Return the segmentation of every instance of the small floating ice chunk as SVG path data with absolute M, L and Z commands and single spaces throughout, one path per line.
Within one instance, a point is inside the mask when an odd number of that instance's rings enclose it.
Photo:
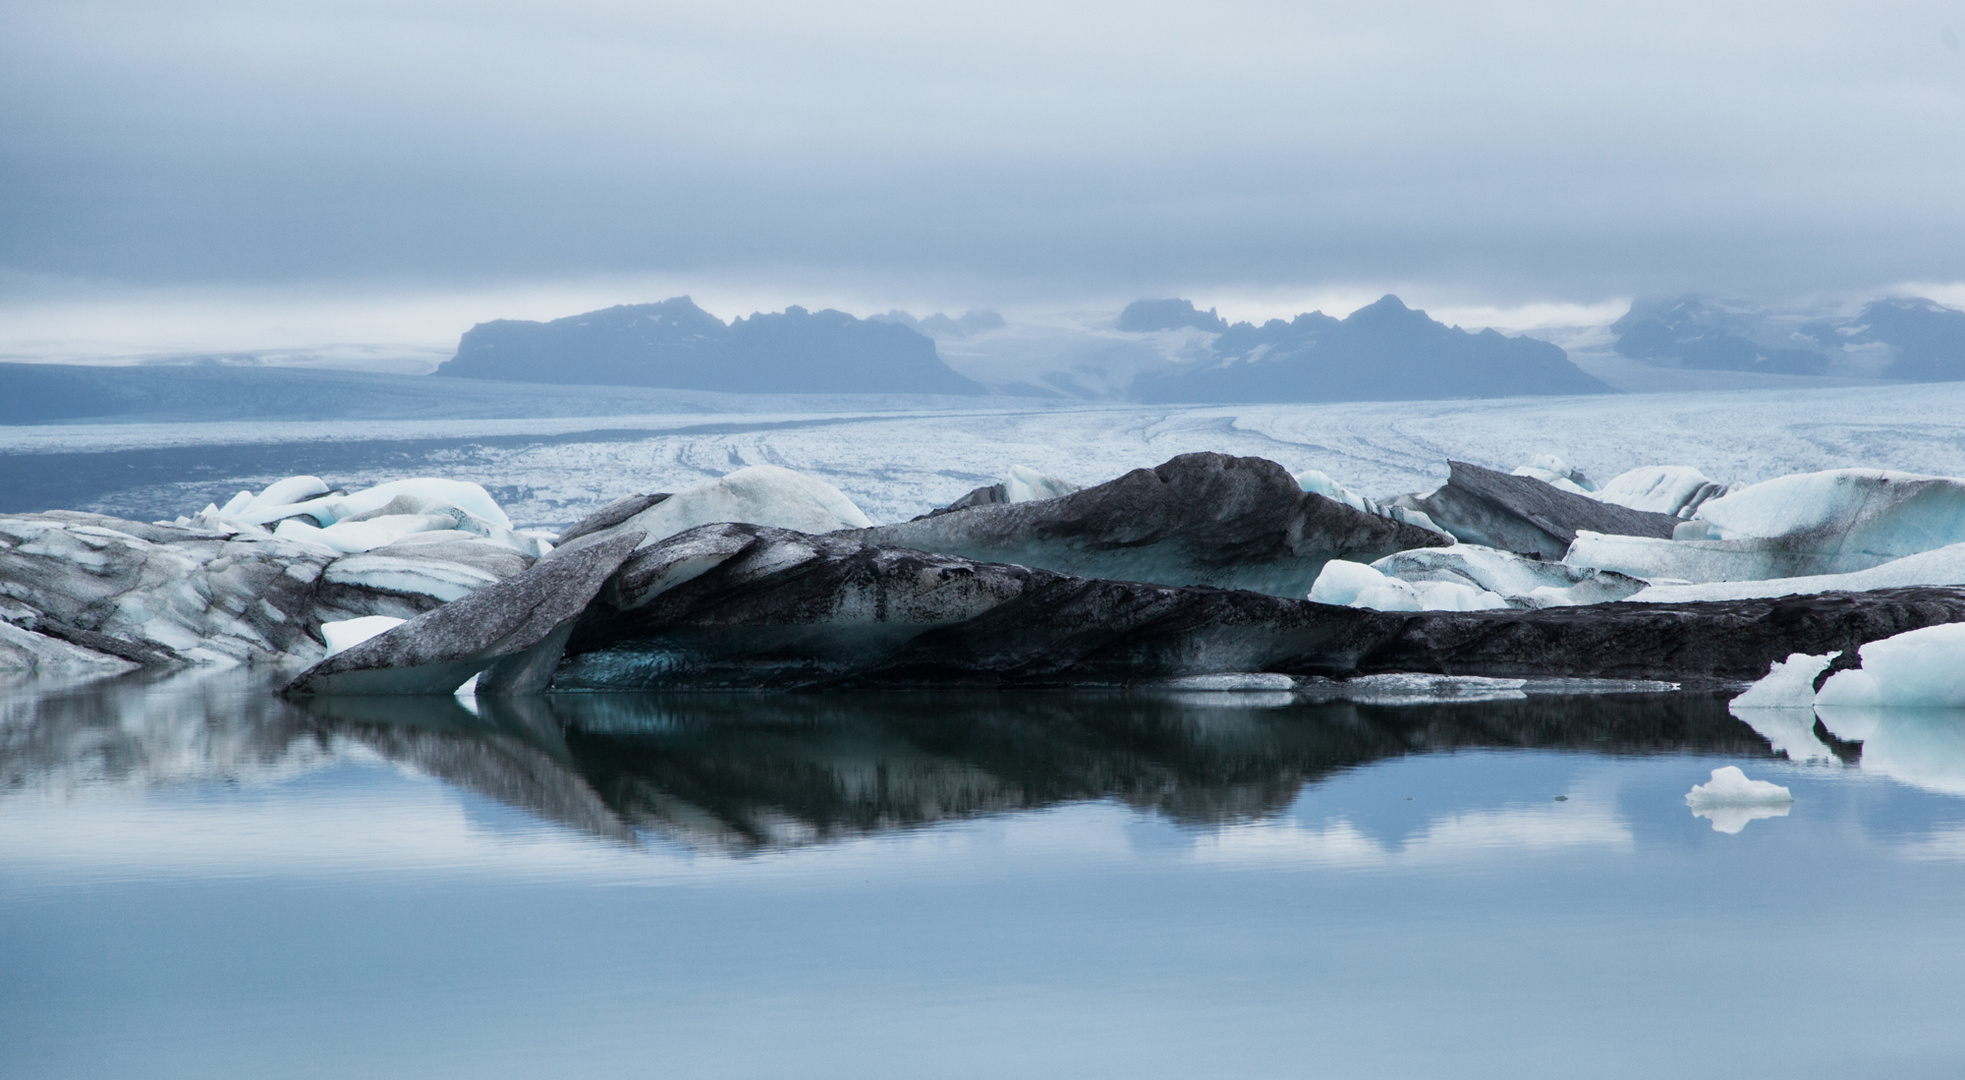
M 1812 655 L 1796 653 L 1771 665 L 1769 673 L 1729 703 L 1729 710 L 1768 708 L 1809 707 L 1816 701 L 1814 681 L 1831 662 L 1830 655 Z
M 336 655 L 384 633 L 404 623 L 405 619 L 389 616 L 376 615 L 321 623 L 322 637 L 327 647 L 327 656 Z
M 1203 691 L 1285 691 L 1295 688 L 1295 679 L 1287 674 L 1252 672 L 1228 672 L 1179 677 L 1156 683 L 1157 687 L 1176 690 Z
M 1965 707 L 1965 624 L 1954 623 L 1917 629 L 1860 646 L 1861 667 L 1832 674 L 1814 700 L 1816 705 L 1837 707 L 1954 708 Z
M 1749 779 L 1737 766 L 1727 766 L 1712 770 L 1709 783 L 1694 786 L 1685 797 L 1695 816 L 1709 818 L 1715 831 L 1731 834 L 1739 833 L 1749 822 L 1763 818 L 1787 815 L 1794 800 L 1788 788 L 1768 782 Z

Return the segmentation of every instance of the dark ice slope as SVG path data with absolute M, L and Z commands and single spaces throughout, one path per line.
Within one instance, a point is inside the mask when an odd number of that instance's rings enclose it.
M 1679 520 L 1669 515 L 1635 510 L 1562 490 L 1538 479 L 1509 474 L 1450 460 L 1450 482 L 1429 495 L 1409 501 L 1458 540 L 1547 559 L 1562 559 L 1580 531 L 1670 539 Z
M 502 320 L 479 324 L 463 335 L 456 355 L 437 369 L 440 376 L 547 383 L 641 386 L 724 392 L 981 394 L 983 387 L 951 370 L 939 357 L 931 339 L 906 326 L 857 318 L 831 309 L 812 313 L 798 306 L 725 324 L 684 296 L 654 304 L 626 305 L 545 322 Z
M 1216 358 L 1195 369 L 1142 378 L 1133 384 L 1132 397 L 1150 403 L 1203 403 L 1402 400 L 1611 393 L 1612 388 L 1577 368 L 1559 346 L 1525 337 L 1507 337 L 1489 329 L 1474 333 L 1440 323 L 1389 295 L 1341 320 L 1314 312 L 1257 326 L 1245 322 L 1224 327 L 1210 348 Z M 1152 301 L 1130 306 L 1121 324 L 1145 330 L 1188 326 L 1210 331 L 1222 322 L 1210 312 L 1198 313 L 1186 301 Z
M 1206 585 L 1288 596 L 1305 596 L 1325 563 L 1333 557 L 1368 562 L 1404 549 L 1446 545 L 1446 538 L 1426 529 L 1370 514 L 1302 489 L 1282 465 L 1265 459 L 1203 452 L 1180 455 L 1153 469 L 1137 469 L 1107 483 L 1056 498 L 1012 504 L 989 504 L 972 491 L 973 504 L 909 521 L 847 534 L 869 543 L 959 555 L 985 562 L 1014 563 L 1078 575 L 1177 585 Z

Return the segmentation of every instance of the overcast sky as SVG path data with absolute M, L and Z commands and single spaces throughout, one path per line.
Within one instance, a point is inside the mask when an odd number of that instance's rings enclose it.
M 837 303 L 855 308 L 1074 305 L 1176 293 L 1250 312 L 1391 289 L 1460 305 L 1598 305 L 1642 293 L 1700 289 L 1768 299 L 1842 295 L 1912 283 L 1951 287 L 1965 277 L 1965 0 L 1943 3 L 1083 3 L 891 4 L 579 2 L 182 3 L 8 0 L 0 14 L 0 304 L 17 315 L 117 297 L 222 296 L 376 298 L 477 297 L 541 316 L 552 301 L 692 292 L 731 307 Z

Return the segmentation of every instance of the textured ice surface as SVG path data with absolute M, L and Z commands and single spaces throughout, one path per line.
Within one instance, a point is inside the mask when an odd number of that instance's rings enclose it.
M 1370 565 L 1381 574 L 1415 584 L 1430 581 L 1454 583 L 1503 597 L 1509 606 L 1538 608 L 1600 602 L 1624 598 L 1642 589 L 1645 583 L 1622 575 L 1528 558 L 1514 553 L 1472 544 L 1458 544 L 1445 548 L 1414 549 L 1385 556 Z
M 194 518 L 179 518 L 177 523 L 233 534 L 256 531 L 270 525 L 273 536 L 341 553 L 367 552 L 422 534 L 450 534 L 482 538 L 534 558 L 551 549 L 544 534 L 512 530 L 510 519 L 483 487 L 475 483 L 438 478 L 415 478 L 388 482 L 350 494 L 329 492 L 326 483 L 315 476 L 296 476 L 273 483 L 257 496 L 242 491 L 222 507 L 209 506 Z
M 420 503 L 452 506 L 494 525 L 509 529 L 512 524 L 505 512 L 481 485 L 474 482 L 440 478 L 421 477 L 390 481 L 345 495 L 327 495 L 291 503 L 284 502 L 257 508 L 250 507 L 238 516 L 241 520 L 254 524 L 261 524 L 304 513 L 323 526 L 376 513 L 401 497 Z M 269 493 L 282 485 L 276 483 L 268 488 Z M 314 477 L 288 478 L 311 481 Z
M 1708 524 L 1711 539 L 1800 537 L 1835 539 L 1842 550 L 1893 558 L 1965 541 L 1965 480 L 1875 469 L 1840 469 L 1780 477 L 1730 492 L 1703 505 L 1696 516 Z
M 1714 481 L 1692 466 L 1650 465 L 1631 469 L 1609 480 L 1595 496 L 1602 500 L 1633 509 L 1667 514 L 1687 519 L 1706 502 L 1726 493 L 1727 487 Z
M 756 524 L 814 534 L 869 526 L 871 522 L 850 499 L 829 483 L 775 465 L 753 465 L 685 489 L 629 519 L 617 528 L 645 530 L 647 537 L 643 544 L 651 544 L 699 525 L 726 522 Z
M 1956 544 L 1887 562 L 1870 569 L 1850 573 L 1776 578 L 1751 581 L 1731 581 L 1689 585 L 1653 585 L 1628 598 L 1635 601 L 1663 603 L 1772 597 L 1838 591 L 1862 591 L 1923 585 L 1946 585 L 1965 586 L 1965 544 Z
M 32 672 L 45 675 L 113 674 L 131 670 L 139 666 L 132 662 L 77 646 L 6 621 L 0 621 L 0 672 Z
M 1672 540 L 1580 533 L 1563 560 L 1572 564 L 1613 570 L 1651 579 L 1666 578 L 1695 583 L 1730 582 L 1853 573 L 1965 541 L 1965 480 L 1871 469 L 1841 469 L 1781 477 L 1733 491 L 1701 505 L 1695 519 L 1679 526 Z
M 904 521 L 1000 478 L 1005 460 L 1082 483 L 1093 483 L 1199 449 L 1268 457 L 1295 472 L 1318 469 L 1349 489 L 1381 499 L 1442 484 L 1449 457 L 1505 469 L 1557 445 L 1566 460 L 1596 478 L 1663 461 L 1692 465 L 1708 475 L 1748 483 L 1790 473 L 1854 466 L 1884 466 L 1931 474 L 1965 476 L 1965 383 L 1828 389 L 1747 390 L 1484 402 L 1476 409 L 1455 401 L 1172 407 L 1005 401 L 936 408 L 906 398 L 731 398 L 667 394 L 689 406 L 656 413 L 644 402 L 663 395 L 622 394 L 613 415 L 601 400 L 578 417 L 196 424 L 112 424 L 0 428 L 0 454 L 65 454 L 202 447 L 200 476 L 71 494 L 71 506 L 125 516 L 168 517 L 296 472 L 318 473 L 347 490 L 413 473 L 480 481 L 523 526 L 567 525 L 628 491 L 676 490 L 750 464 L 782 465 L 832 483 L 877 521 Z M 331 474 L 311 447 L 336 453 Z M 54 505 L 53 495 L 23 509 Z
M 1769 817 L 1786 816 L 1794 800 L 1788 788 L 1765 781 L 1750 780 L 1737 766 L 1725 766 L 1712 770 L 1709 783 L 1694 786 L 1685 797 L 1695 816 L 1709 818 L 1715 831 L 1731 834 L 1738 833 L 1751 821 Z
M 475 589 L 499 580 L 501 575 L 473 566 L 436 557 L 413 558 L 368 551 L 336 560 L 324 570 L 325 581 L 392 593 L 425 595 L 446 602 L 460 598 Z
M 1796 653 L 1772 665 L 1769 673 L 1729 703 L 1730 710 L 1811 707 L 1817 697 L 1813 682 L 1830 663 L 1830 655 L 1812 655 Z
M 1510 607 L 1506 599 L 1496 593 L 1459 581 L 1434 579 L 1410 581 L 1388 576 L 1369 565 L 1334 558 L 1326 564 L 1313 585 L 1308 598 L 1315 602 L 1388 611 L 1450 610 L 1455 612 Z
M 1820 707 L 1965 708 L 1965 624 L 1948 624 L 1917 629 L 1860 646 L 1861 667 L 1835 673 L 1824 683 L 1814 702 Z
M 365 616 L 352 619 L 324 622 L 320 628 L 322 637 L 326 645 L 326 656 L 334 656 L 400 625 L 408 620 L 389 616 Z

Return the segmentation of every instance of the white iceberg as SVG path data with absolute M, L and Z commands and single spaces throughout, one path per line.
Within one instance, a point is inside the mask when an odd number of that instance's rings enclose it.
M 389 616 L 376 615 L 321 623 L 320 631 L 329 657 L 338 654 L 403 624 L 408 620 Z
M 1382 504 L 1341 485 L 1319 470 L 1309 469 L 1292 475 L 1303 492 L 1319 495 L 1344 504 L 1358 511 L 1420 527 L 1452 539 L 1451 534 L 1436 524 L 1428 514 L 1414 506 L 1397 505 L 1392 503 Z
M 644 547 L 700 525 L 729 522 L 767 526 L 817 534 L 852 528 L 871 528 L 871 521 L 849 498 L 827 482 L 773 465 L 753 465 L 683 490 L 627 520 L 619 527 L 646 531 Z
M 1512 470 L 1513 475 L 1534 478 L 1571 493 L 1593 497 L 1597 496 L 1597 488 L 1589 479 L 1554 453 L 1535 456 L 1531 461 Z
M 1661 465 L 1634 468 L 1611 479 L 1595 495 L 1599 500 L 1636 510 L 1666 514 L 1683 519 L 1689 518 L 1707 501 L 1725 494 L 1728 489 L 1693 467 Z
M 1817 699 L 1813 681 L 1831 664 L 1831 656 L 1796 653 L 1771 665 L 1769 673 L 1728 704 L 1731 711 L 1746 709 L 1811 707 Z
M 536 559 L 552 549 L 545 534 L 514 530 L 507 515 L 479 484 L 438 478 L 415 478 L 390 482 L 350 494 L 333 492 L 316 476 L 296 476 L 276 482 L 257 495 L 242 491 L 222 507 L 210 506 L 194 518 L 179 518 L 177 524 L 210 529 L 228 535 L 265 535 L 269 525 L 273 535 L 326 550 L 350 554 L 372 550 L 420 533 L 453 533 L 486 539 Z
M 1334 558 L 1326 563 L 1313 585 L 1308 598 L 1314 602 L 1387 611 L 1447 610 L 1458 611 L 1485 610 L 1510 607 L 1507 600 L 1495 593 L 1469 585 L 1448 581 L 1429 580 L 1410 582 L 1383 574 L 1372 566 Z
M 1060 478 L 1042 473 L 1022 465 L 1013 465 L 1002 482 L 1005 503 L 1013 504 L 1059 497 L 1081 490 L 1082 486 Z
M 1965 480 L 1871 469 L 1844 469 L 1786 476 L 1733 491 L 1702 506 L 1697 517 L 1709 524 L 1712 539 L 1769 538 L 1807 536 L 1853 553 L 1895 558 L 1965 541 Z
M 1860 667 L 1836 673 L 1825 682 L 1815 699 L 1816 706 L 1868 708 L 1965 708 L 1965 624 L 1948 624 L 1917 629 L 1862 645 L 1859 650 Z
M 1729 582 L 1854 573 L 1965 541 L 1965 480 L 1879 470 L 1845 469 L 1783 477 L 1733 491 L 1702 504 L 1693 520 L 1680 524 L 1671 540 L 1580 532 L 1563 560 L 1569 564 L 1617 571 L 1639 577 L 1695 583 Z
M 1790 789 L 1769 782 L 1749 779 L 1737 766 L 1726 766 L 1712 770 L 1709 783 L 1693 786 L 1684 799 L 1695 815 L 1709 819 L 1715 831 L 1732 834 L 1740 832 L 1749 822 L 1763 818 L 1787 815 L 1794 801 Z
M 347 556 L 330 563 L 322 575 L 328 583 L 354 586 L 391 593 L 424 595 L 446 602 L 457 599 L 476 589 L 500 580 L 500 575 L 478 567 L 440 558 L 412 558 L 376 552 L 366 552 Z M 413 551 L 413 548 L 392 547 L 391 550 Z
M 1890 561 L 1868 569 L 1849 573 L 1772 578 L 1744 581 L 1717 581 L 1698 584 L 1656 584 L 1628 597 L 1631 601 L 1664 603 L 1780 597 L 1790 595 L 1809 595 L 1834 591 L 1861 591 L 1918 586 L 1965 586 L 1965 544 L 1956 544 Z
M 1479 593 L 1501 596 L 1507 606 L 1534 608 L 1595 603 L 1625 598 L 1644 588 L 1646 582 L 1623 575 L 1528 558 L 1508 551 L 1472 544 L 1459 544 L 1444 548 L 1418 548 L 1394 553 L 1369 565 L 1384 575 L 1416 585 L 1425 582 L 1444 582 L 1465 586 Z

